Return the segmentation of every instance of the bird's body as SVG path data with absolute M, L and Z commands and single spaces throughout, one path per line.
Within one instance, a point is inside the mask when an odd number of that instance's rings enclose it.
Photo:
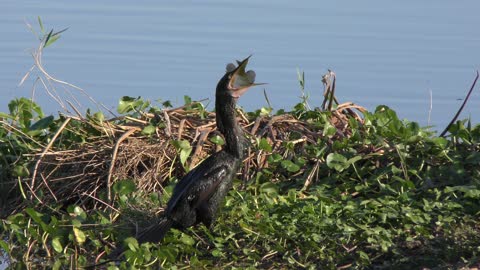
M 171 227 L 182 230 L 195 225 L 202 223 L 209 228 L 216 218 L 217 211 L 222 202 L 232 185 L 232 181 L 241 164 L 241 159 L 233 156 L 225 151 L 220 151 L 210 156 L 178 182 L 174 189 L 173 194 L 167 205 L 165 213 L 161 220 L 140 232 L 137 238 L 139 243 L 148 242 L 159 242 Z
M 253 83 L 255 75 L 253 71 L 244 72 L 248 62 L 248 58 L 238 63 L 238 67 L 227 65 L 227 72 L 218 83 L 216 91 L 216 122 L 218 130 L 224 135 L 225 144 L 222 150 L 213 154 L 188 173 L 176 184 L 163 216 L 159 222 L 143 230 L 137 237 L 139 243 L 146 242 L 159 242 L 170 228 L 184 229 L 202 223 L 209 228 L 215 220 L 218 209 L 223 202 L 226 195 L 232 186 L 232 182 L 241 165 L 244 156 L 245 146 L 245 139 L 242 131 L 237 122 L 235 110 L 236 101 L 249 87 L 257 85 Z

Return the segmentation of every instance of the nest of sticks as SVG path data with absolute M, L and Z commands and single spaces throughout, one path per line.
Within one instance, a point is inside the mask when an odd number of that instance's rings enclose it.
M 141 113 L 139 117 L 124 116 L 100 122 L 80 117 L 65 117 L 63 124 L 54 135 L 47 146 L 34 154 L 30 178 L 23 180 L 23 187 L 31 201 L 37 201 L 45 205 L 55 203 L 84 205 L 87 209 L 98 209 L 110 207 L 113 195 L 112 188 L 116 180 L 131 179 L 136 183 L 137 188 L 147 193 L 161 191 L 166 182 L 173 178 L 181 178 L 185 173 L 184 164 L 180 163 L 177 149 L 172 145 L 172 140 L 187 140 L 193 148 L 186 165 L 191 169 L 205 158 L 222 148 L 210 141 L 211 136 L 221 135 L 216 129 L 214 112 L 201 113 L 190 105 L 173 109 L 163 110 L 157 114 Z M 273 116 L 260 116 L 254 119 L 248 119 L 242 111 L 238 109 L 237 118 L 247 137 L 253 142 L 258 138 L 265 138 L 273 148 L 270 153 L 250 147 L 248 156 L 244 161 L 244 165 L 238 177 L 247 180 L 254 176 L 256 172 L 268 166 L 267 157 L 273 153 L 285 154 L 285 141 L 293 142 L 296 150 L 301 151 L 305 143 L 315 144 L 322 135 L 321 130 L 289 113 Z M 324 77 L 325 93 L 325 100 L 319 110 L 330 111 L 330 123 L 338 129 L 332 140 L 350 135 L 349 118 L 354 117 L 359 123 L 363 121 L 358 112 L 363 113 L 366 109 L 352 103 L 339 104 L 334 96 L 335 84 L 335 74 L 330 72 Z M 59 142 L 65 134 L 78 133 L 79 126 L 85 129 L 95 129 L 99 135 L 94 137 L 89 137 L 87 141 L 69 146 L 67 151 Z M 161 127 L 156 127 L 155 134 L 147 136 L 142 133 L 143 128 L 153 122 L 162 123 Z M 18 199 L 10 204 L 15 209 L 21 208 L 26 201 Z M 290 139 L 293 132 L 297 135 L 295 140 Z M 307 179 L 305 186 L 309 185 L 312 179 Z

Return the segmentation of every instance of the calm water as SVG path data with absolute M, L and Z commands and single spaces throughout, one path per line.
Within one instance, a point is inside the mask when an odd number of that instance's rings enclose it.
M 458 108 L 475 75 L 475 70 L 480 68 L 480 1 L 352 1 L 237 1 L 229 3 L 222 1 L 107 1 L 83 2 L 0 0 L 0 111 L 6 111 L 8 101 L 15 96 L 31 96 L 33 79 L 18 88 L 17 83 L 32 64 L 28 49 L 37 45 L 35 38 L 25 25 L 25 19 L 37 27 L 36 16 L 42 16 L 46 28 L 69 28 L 58 42 L 46 50 L 44 60 L 47 70 L 56 77 L 84 88 L 98 101 L 113 109 L 122 95 L 139 96 L 153 100 L 171 100 L 178 105 L 183 104 L 183 94 L 196 99 L 210 98 L 213 105 L 214 88 L 227 62 L 254 54 L 250 67 L 257 71 L 257 81 L 269 83 L 265 87 L 274 109 L 290 108 L 300 100 L 296 69 L 305 70 L 311 106 L 320 106 L 322 92 L 321 77 L 329 68 L 337 73 L 337 95 L 341 101 L 353 101 L 370 109 L 379 104 L 386 104 L 396 109 L 401 117 L 427 124 L 431 90 L 433 97 L 432 123 L 439 131 L 446 125 Z M 261 87 L 243 96 L 239 104 L 250 111 L 266 105 Z M 480 122 L 480 87 L 478 87 L 462 116 L 471 116 L 476 124 Z M 37 100 L 51 112 L 55 113 L 60 108 L 37 88 Z

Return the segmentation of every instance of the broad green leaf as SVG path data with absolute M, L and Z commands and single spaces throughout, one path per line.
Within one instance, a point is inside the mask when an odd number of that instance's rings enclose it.
M 86 241 L 86 237 L 84 232 L 78 228 L 77 227 L 73 227 L 73 231 L 75 236 L 75 241 L 76 239 L 77 243 L 82 244 Z
M 79 206 L 75 206 L 74 209 L 74 213 L 76 217 L 80 217 L 83 221 L 84 220 L 88 217 L 87 216 L 84 210 Z
M 213 257 L 221 257 L 223 255 L 221 251 L 218 249 L 214 249 L 211 253 Z
M 267 116 L 271 113 L 272 109 L 273 108 L 269 108 L 263 107 L 260 110 L 260 116 Z
M 180 160 L 182 164 L 185 164 L 192 150 L 192 148 L 188 148 L 190 149 L 182 149 L 180 152 Z
M 102 113 L 104 112 L 95 112 L 97 113 L 93 113 L 95 114 L 93 115 L 96 120 L 100 122 L 103 122 L 105 118 L 104 114 Z
M 43 220 L 42 222 L 41 217 L 44 215 L 36 211 L 32 208 L 26 208 L 25 211 L 35 222 L 39 224 L 43 223 Z
M 263 150 L 267 152 L 271 152 L 272 150 L 272 146 L 271 146 L 266 138 L 261 138 L 258 143 L 259 147 L 259 149 Z
M 44 48 L 48 47 L 49 46 L 55 42 L 60 38 L 60 35 L 51 35 L 50 38 L 47 39 L 45 43 Z
M 327 157 L 326 161 L 328 167 L 340 172 L 344 170 L 349 167 L 349 163 L 347 161 L 346 157 L 343 156 L 343 155 L 336 153 L 330 153 Z
M 193 246 L 195 244 L 195 240 L 190 236 L 184 233 L 182 233 L 180 240 L 183 243 L 189 246 Z
M 43 118 L 38 121 L 32 125 L 30 126 L 30 130 L 39 130 L 48 128 L 49 125 L 53 122 L 54 118 L 53 116 L 50 116 Z
M 213 143 L 219 145 L 224 145 L 225 142 L 224 141 L 222 137 L 218 135 L 216 135 L 212 137 L 211 136 L 210 141 Z
M 189 141 L 185 140 L 173 140 L 172 143 L 174 147 L 178 150 L 179 150 L 186 149 L 184 150 L 191 148 Z
M 120 99 L 119 104 L 117 110 L 120 113 L 125 113 L 136 110 L 140 110 L 145 108 L 149 106 L 150 102 L 142 100 L 141 97 L 133 98 L 134 97 L 124 96 Z
M 147 125 L 149 126 L 144 127 L 142 131 L 142 134 L 149 135 L 154 134 L 156 131 L 156 127 L 152 125 Z
M 54 249 L 57 253 L 62 253 L 63 249 L 61 242 L 60 243 L 60 238 L 58 237 L 54 237 L 52 240 L 52 245 Z
M 184 95 L 184 104 L 187 105 L 191 104 L 192 102 L 192 100 L 190 96 L 186 95 Z
M 266 182 L 262 184 L 259 189 L 261 191 L 259 192 L 270 194 L 277 194 L 278 192 L 278 186 L 271 182 Z
M 139 249 L 139 245 L 138 240 L 133 237 L 129 237 L 125 239 L 124 242 L 127 245 L 129 249 L 133 251 L 137 251 Z
M 181 165 L 185 165 L 186 161 L 188 158 L 192 150 L 192 148 L 187 140 L 173 140 L 172 143 L 179 153 Z
M 280 162 L 283 158 L 280 154 L 276 153 L 271 154 L 273 155 L 268 156 L 268 161 L 269 163 L 273 163 Z
M 362 159 L 362 157 L 360 156 L 356 156 L 354 157 L 349 159 L 347 162 L 348 165 L 354 164 L 356 162 Z
M 331 136 L 335 135 L 337 130 L 336 127 L 331 124 L 327 121 L 324 126 L 323 129 L 323 135 L 327 137 L 331 137 Z
M 281 163 L 282 167 L 286 169 L 287 171 L 292 172 L 296 172 L 300 170 L 300 167 L 296 164 L 289 160 L 283 160 Z
M 17 165 L 13 168 L 13 172 L 14 176 L 22 177 L 26 177 L 30 175 L 30 173 L 26 165 Z
M 3 240 L 0 240 L 0 248 L 7 253 L 11 252 L 10 251 L 9 245 Z
M 136 186 L 134 182 L 133 181 L 129 179 L 124 179 L 126 180 L 121 180 L 116 182 L 113 186 L 113 189 L 117 194 L 122 195 L 126 195 L 131 193 L 135 191 L 136 190 Z

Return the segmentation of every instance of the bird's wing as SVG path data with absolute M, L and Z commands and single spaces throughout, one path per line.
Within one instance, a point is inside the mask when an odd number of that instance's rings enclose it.
M 201 166 L 204 164 L 202 163 L 197 167 L 192 170 L 188 173 L 178 182 L 174 188 L 172 196 L 168 202 L 167 209 L 167 211 L 173 209 L 178 202 L 186 193 L 190 188 L 193 183 L 198 179 L 205 174 L 206 169 L 208 169 L 207 166 Z
M 222 163 L 224 162 L 215 162 L 219 160 L 220 156 L 216 155 L 212 155 L 191 171 L 180 180 L 175 187 L 171 198 L 168 203 L 167 211 L 173 210 L 178 202 L 183 198 L 187 199 L 192 207 L 195 207 L 204 200 L 209 199 L 227 173 L 228 173 L 229 168 Z
M 192 186 L 192 190 L 189 193 L 192 195 L 187 199 L 190 201 L 190 205 L 194 208 L 198 208 L 198 206 L 209 199 L 218 188 L 219 184 L 224 180 L 228 173 L 229 167 L 224 165 L 222 165 L 208 171 L 202 178 L 198 180 L 197 184 Z

